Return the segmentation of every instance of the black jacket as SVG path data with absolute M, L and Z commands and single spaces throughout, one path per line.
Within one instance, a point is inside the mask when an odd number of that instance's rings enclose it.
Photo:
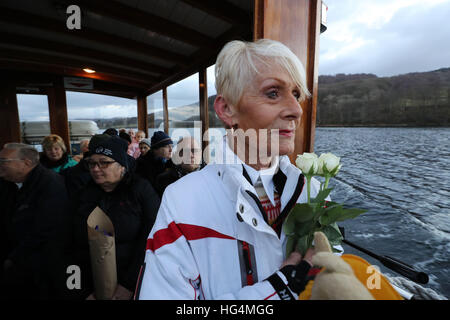
M 0 279 L 3 279 L 3 262 L 7 259 L 8 255 L 11 250 L 11 240 L 10 231 L 11 226 L 10 217 L 12 210 L 15 206 L 15 200 L 18 188 L 16 184 L 5 180 L 0 178 L 0 242 Z
M 127 173 L 116 189 L 111 192 L 106 192 L 92 181 L 86 187 L 79 196 L 78 206 L 74 214 L 73 226 L 74 240 L 74 259 L 81 268 L 82 280 L 82 295 L 86 296 L 93 292 L 93 282 L 92 278 L 87 231 L 87 219 L 91 212 L 98 206 L 106 213 L 113 223 L 115 233 L 116 255 L 118 283 L 129 290 L 134 291 L 139 271 L 144 259 L 147 239 L 156 217 L 160 202 L 159 198 L 151 185 L 140 177 L 134 174 Z
M 76 194 L 86 186 L 92 179 L 88 168 L 87 167 L 86 159 L 84 158 L 75 166 L 64 169 L 59 173 L 64 177 L 67 190 L 70 197 L 76 197 Z
M 156 179 L 158 175 L 162 173 L 168 168 L 172 167 L 173 165 L 171 161 L 163 162 L 162 157 L 156 157 L 150 149 L 144 156 L 139 157 L 136 161 L 136 173 L 142 177 L 148 180 L 157 191 L 158 189 L 156 183 Z
M 157 176 L 155 182 L 155 186 L 158 193 L 160 197 L 161 198 L 167 186 L 173 183 L 188 173 L 182 170 L 180 166 L 173 166 Z
M 174 165 L 170 159 L 169 161 L 169 165 L 167 169 L 156 177 L 155 184 L 155 188 L 159 195 L 161 199 L 164 192 L 167 186 L 173 183 L 184 176 L 190 173 L 183 170 L 180 165 Z M 201 170 L 207 163 L 202 162 L 198 169 L 194 171 Z
M 38 297 L 43 299 L 56 297 L 65 285 L 65 276 L 64 254 L 68 240 L 68 231 L 70 227 L 69 202 L 63 179 L 60 175 L 38 164 L 29 174 L 20 189 L 16 191 L 14 203 L 7 209 L 6 216 L 9 242 L 8 259 L 12 260 L 14 267 L 4 276 L 9 285 L 21 290 L 23 297 L 37 298 Z

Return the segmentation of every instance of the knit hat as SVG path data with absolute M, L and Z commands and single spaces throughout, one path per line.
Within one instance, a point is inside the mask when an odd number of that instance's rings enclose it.
M 144 138 L 138 143 L 141 144 L 145 144 L 149 147 L 151 147 L 151 144 L 150 139 L 146 138 Z
M 102 133 L 105 134 L 112 136 L 118 136 L 118 134 L 119 134 L 117 130 L 113 128 L 109 128 L 107 129 Z
M 165 132 L 161 131 L 156 131 L 153 135 L 151 139 L 151 149 L 157 149 L 164 146 L 171 144 L 173 144 L 173 142 L 170 137 Z
M 96 137 L 97 135 L 90 139 L 95 141 L 89 144 L 89 155 L 99 154 L 107 156 L 111 158 L 117 162 L 124 167 L 128 168 L 128 157 L 127 153 L 128 145 L 126 141 L 122 139 L 117 136 L 111 136 L 105 139 L 103 135 L 103 137 Z
M 119 137 L 123 139 L 129 143 L 131 144 L 132 142 L 131 137 L 128 133 L 124 132 L 120 132 L 119 135 Z

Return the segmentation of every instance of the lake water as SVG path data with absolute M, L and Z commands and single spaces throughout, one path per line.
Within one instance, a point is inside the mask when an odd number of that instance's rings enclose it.
M 341 157 L 342 167 L 337 177 L 331 181 L 330 186 L 334 188 L 331 195 L 334 201 L 346 203 L 350 207 L 363 208 L 369 210 L 357 218 L 339 223 L 345 230 L 346 238 L 350 241 L 381 255 L 389 255 L 415 267 L 429 275 L 431 281 L 424 287 L 429 287 L 450 298 L 450 128 L 316 128 L 315 153 L 331 152 Z M 378 261 L 348 246 L 344 246 L 345 252 L 360 255 L 389 275 L 397 276 L 397 274 L 381 265 Z

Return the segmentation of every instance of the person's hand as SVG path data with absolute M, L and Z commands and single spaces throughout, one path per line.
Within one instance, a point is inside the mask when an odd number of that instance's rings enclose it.
M 300 253 L 295 251 L 291 253 L 287 259 L 285 260 L 280 268 L 281 273 L 283 273 L 286 278 L 288 282 L 288 286 L 291 290 L 297 294 L 300 294 L 304 289 L 306 285 L 308 272 L 312 266 L 312 258 L 315 252 L 313 248 L 311 248 L 306 251 L 304 258 Z
M 312 257 L 315 253 L 314 249 L 313 248 L 309 248 L 306 253 L 304 257 L 297 251 L 292 252 L 289 256 L 282 264 L 280 268 L 280 269 L 288 265 L 297 265 L 303 260 L 307 261 L 311 266 L 313 264 L 311 263 Z
M 130 300 L 132 297 L 133 293 L 134 292 L 130 291 L 119 284 L 118 285 L 114 294 L 112 298 L 112 300 Z

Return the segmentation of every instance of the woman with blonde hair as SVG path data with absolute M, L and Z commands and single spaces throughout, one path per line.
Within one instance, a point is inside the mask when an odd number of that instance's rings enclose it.
M 310 249 L 303 257 L 297 251 L 286 257 L 285 253 L 287 238 L 282 226 L 286 217 L 295 204 L 307 202 L 307 194 L 302 173 L 289 159 L 288 155 L 294 152 L 296 130 L 301 124 L 302 109 L 300 103 L 310 96 L 307 88 L 304 67 L 298 58 L 289 48 L 277 41 L 263 39 L 256 42 L 234 41 L 227 43 L 218 56 L 215 67 L 217 95 L 214 104 L 215 112 L 229 130 L 216 153 L 222 155 L 201 170 L 189 174 L 168 186 L 165 190 L 155 224 L 148 238 L 145 264 L 138 298 L 143 299 L 286 299 L 295 300 L 303 289 L 313 253 Z M 311 196 L 315 197 L 321 185 L 315 180 L 312 185 Z
M 43 151 L 40 155 L 40 161 L 43 166 L 52 170 L 58 173 L 67 168 L 77 165 L 79 163 L 68 154 L 66 146 L 62 138 L 55 134 L 51 134 L 43 139 L 42 144 Z

